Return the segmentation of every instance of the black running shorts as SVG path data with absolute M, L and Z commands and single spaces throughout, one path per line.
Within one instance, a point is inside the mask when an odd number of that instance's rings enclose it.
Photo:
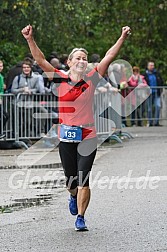
M 85 186 L 89 186 L 89 177 L 95 157 L 97 149 L 97 138 L 93 138 L 89 139 L 86 139 L 79 143 L 61 142 L 59 144 L 59 151 L 61 160 L 65 175 L 66 179 L 66 185 L 68 189 L 74 189 L 78 186 L 85 187 Z

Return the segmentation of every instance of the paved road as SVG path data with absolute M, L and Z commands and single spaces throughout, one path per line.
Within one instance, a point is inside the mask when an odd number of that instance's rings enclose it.
M 99 151 L 99 157 L 95 162 L 91 178 L 92 196 L 89 208 L 86 215 L 89 232 L 80 233 L 74 232 L 74 225 L 75 217 L 71 216 L 68 211 L 68 195 L 61 182 L 59 187 L 48 191 L 46 184 L 43 190 L 43 202 L 39 202 L 38 206 L 31 204 L 29 208 L 25 208 L 20 206 L 15 208 L 13 212 L 0 214 L 0 239 L 1 237 L 0 251 L 35 252 L 45 252 L 86 251 L 90 252 L 94 251 L 129 252 L 141 252 L 167 251 L 167 196 L 166 192 L 167 186 L 167 131 L 165 127 L 139 128 L 127 128 L 127 130 L 134 136 L 134 139 L 128 140 L 124 140 L 123 144 L 108 145 Z M 24 192 L 27 199 L 27 188 L 24 190 L 20 190 L 21 197 Z M 33 190 L 41 190 L 38 183 Z M 38 191 L 34 191 L 35 196 Z

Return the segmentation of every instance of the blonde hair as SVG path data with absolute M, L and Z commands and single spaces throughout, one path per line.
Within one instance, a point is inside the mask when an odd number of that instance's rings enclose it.
M 87 55 L 88 55 L 88 53 L 86 49 L 82 48 L 74 48 L 71 52 L 68 57 L 68 60 L 71 60 L 73 56 L 74 53 L 78 51 L 82 51 L 83 52 Z
M 140 68 L 136 66 L 133 67 L 133 72 L 138 72 L 139 73 L 140 72 Z

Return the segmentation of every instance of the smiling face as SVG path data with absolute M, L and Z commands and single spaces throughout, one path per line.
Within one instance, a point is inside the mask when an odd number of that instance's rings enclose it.
M 26 64 L 23 64 L 22 67 L 23 73 L 28 76 L 29 76 L 31 72 L 31 68 L 30 65 Z
M 68 59 L 68 62 L 67 62 L 70 69 L 70 70 L 75 72 L 76 73 L 80 73 L 78 74 L 84 73 L 87 67 L 88 62 L 87 58 L 87 54 L 84 52 L 79 50 L 77 51 L 72 54 L 70 59 Z

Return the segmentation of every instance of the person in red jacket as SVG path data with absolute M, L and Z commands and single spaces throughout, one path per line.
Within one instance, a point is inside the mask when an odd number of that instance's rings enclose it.
M 67 188 L 70 193 L 69 208 L 72 215 L 77 215 L 77 218 L 75 222 L 75 229 L 81 231 L 88 230 L 85 222 L 84 215 L 90 200 L 89 176 L 96 153 L 97 140 L 95 126 L 94 127 L 93 105 L 94 91 L 101 77 L 104 76 L 110 64 L 118 53 L 127 37 L 130 32 L 130 27 L 126 26 L 122 28 L 122 32 L 120 37 L 114 45 L 107 51 L 105 56 L 91 72 L 86 74 L 85 72 L 87 68 L 88 60 L 88 52 L 83 48 L 74 48 L 68 57 L 67 63 L 69 67 L 68 73 L 65 73 L 60 70 L 54 68 L 46 59 L 34 40 L 32 32 L 32 26 L 28 24 L 22 31 L 23 36 L 27 41 L 33 57 L 41 68 L 47 75 L 49 79 L 53 79 L 55 83 L 55 87 L 54 92 L 57 92 L 59 104 L 59 113 L 60 123 L 58 132 L 60 141 L 59 146 L 60 155 L 66 179 L 66 184 Z

